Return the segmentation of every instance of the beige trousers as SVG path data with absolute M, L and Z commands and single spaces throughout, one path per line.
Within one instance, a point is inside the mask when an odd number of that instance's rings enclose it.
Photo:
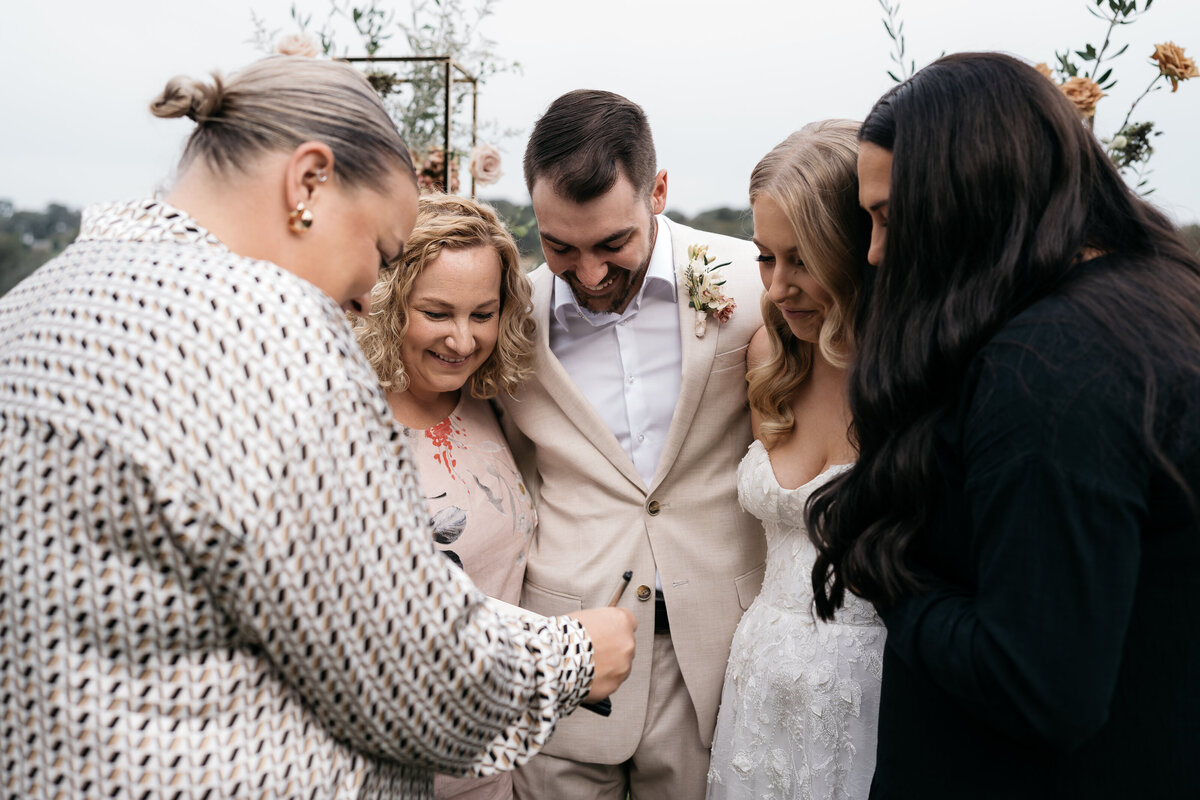
M 627 796 L 634 800 L 704 800 L 710 752 L 700 741 L 696 714 L 683 680 L 669 635 L 655 635 L 646 721 L 637 750 L 627 762 L 610 765 L 581 762 L 540 754 L 513 773 L 516 800 L 626 800 Z M 584 709 L 574 713 L 590 713 Z

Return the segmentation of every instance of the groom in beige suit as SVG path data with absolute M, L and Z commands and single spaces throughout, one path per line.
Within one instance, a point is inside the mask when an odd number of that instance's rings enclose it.
M 502 419 L 533 490 L 540 524 L 529 557 L 521 605 L 546 615 L 560 614 L 608 603 L 627 569 L 633 578 L 619 602 L 638 618 L 637 651 L 631 676 L 613 697 L 611 717 L 581 711 L 562 721 L 546 748 L 515 775 L 517 797 L 533 800 L 604 798 L 703 799 L 712 736 L 732 633 L 762 582 L 765 545 L 760 523 L 739 509 L 735 470 L 751 439 L 746 399 L 745 358 L 749 338 L 761 323 L 756 249 L 748 242 L 693 230 L 665 218 L 667 175 L 656 168 L 652 136 L 640 106 L 609 92 L 577 91 L 558 98 L 537 123 L 525 154 L 525 173 L 547 263 L 531 274 L 538 334 L 533 377 L 503 404 Z M 725 282 L 721 290 L 738 304 L 726 322 L 707 314 L 699 326 L 683 279 L 691 245 L 706 245 Z

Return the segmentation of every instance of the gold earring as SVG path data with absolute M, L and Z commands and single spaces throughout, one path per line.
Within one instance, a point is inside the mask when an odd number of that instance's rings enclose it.
M 296 208 L 289 213 L 288 221 L 288 225 L 291 230 L 299 234 L 303 233 L 310 229 L 313 223 L 314 218 L 311 210 L 307 208 L 303 202 L 298 202 Z

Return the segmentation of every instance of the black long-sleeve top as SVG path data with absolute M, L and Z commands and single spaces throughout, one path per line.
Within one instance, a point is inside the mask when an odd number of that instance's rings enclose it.
M 1014 319 L 974 357 L 956 407 L 939 428 L 938 460 L 943 482 L 931 525 L 918 543 L 913 561 L 928 577 L 928 591 L 904 599 L 884 614 L 887 627 L 878 759 L 871 798 L 1200 798 L 1200 527 L 1186 492 L 1153 456 L 1143 434 L 1147 394 L 1135 358 L 1089 315 L 1063 296 L 1050 296 Z M 1153 438 L 1200 503 L 1200 365 L 1164 354 L 1154 359 Z M 1114 266 L 1115 257 L 1104 257 L 1082 267 L 1094 274 Z

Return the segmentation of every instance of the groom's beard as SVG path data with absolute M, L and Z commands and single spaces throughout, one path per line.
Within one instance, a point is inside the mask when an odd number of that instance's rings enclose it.
M 649 263 L 648 259 L 634 272 L 618 267 L 612 267 L 600 286 L 611 280 L 611 284 L 602 295 L 596 296 L 586 293 L 574 275 L 566 278 L 579 306 L 593 313 L 607 312 L 619 314 L 624 312 L 629 303 L 641 288 Z
M 589 294 L 572 272 L 562 276 L 571 288 L 579 306 L 593 313 L 623 313 L 642 286 L 655 247 L 657 235 L 657 220 L 651 215 L 652 232 L 646 256 L 641 265 L 635 270 L 629 270 L 618 267 L 610 267 L 608 273 L 599 285 L 611 280 L 613 284 L 600 296 Z

